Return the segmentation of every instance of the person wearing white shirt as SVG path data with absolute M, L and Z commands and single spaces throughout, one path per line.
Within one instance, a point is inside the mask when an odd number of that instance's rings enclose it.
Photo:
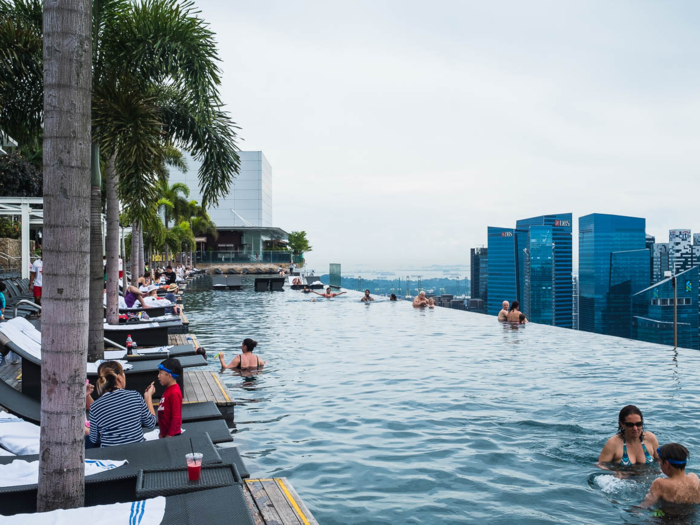
M 43 268 L 43 262 L 41 257 L 34 261 L 31 269 L 29 287 L 33 292 L 33 296 L 37 305 L 41 305 L 42 290 L 43 278 L 42 280 Z

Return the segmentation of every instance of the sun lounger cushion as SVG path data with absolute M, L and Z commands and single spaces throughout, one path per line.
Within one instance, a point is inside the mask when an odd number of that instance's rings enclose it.
M 0 444 L 4 449 L 17 455 L 30 455 L 39 453 L 39 446 L 40 430 L 39 426 L 25 421 L 18 417 L 4 411 L 0 411 Z
M 46 513 L 20 514 L 3 518 L 3 523 L 10 525 L 64 525 L 87 524 L 114 525 L 159 525 L 164 522 L 166 503 L 166 497 L 157 497 L 151 499 L 126 503 L 77 508 L 68 510 L 58 510 Z
M 11 463 L 0 465 L 0 487 L 10 487 L 28 485 L 33 485 L 38 483 L 39 461 L 26 461 L 17 459 Z M 85 476 L 97 474 L 120 467 L 127 461 L 97 460 L 85 459 Z

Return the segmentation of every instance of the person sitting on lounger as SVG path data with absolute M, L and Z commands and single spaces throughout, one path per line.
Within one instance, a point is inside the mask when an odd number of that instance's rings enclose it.
M 164 298 L 174 304 L 177 302 L 177 297 L 176 295 L 178 291 L 178 287 L 175 283 L 168 286 L 167 292 Z M 173 307 L 169 307 L 165 309 L 165 313 L 170 315 L 171 314 L 180 315 L 181 309 L 178 305 Z
M 144 301 L 144 294 L 139 290 L 135 287 L 130 285 L 127 289 L 127 293 L 124 298 L 127 308 L 133 308 L 135 303 L 138 301 L 140 302 L 143 308 L 150 308 Z
M 361 302 L 369 302 L 374 301 L 374 299 L 370 294 L 370 290 L 368 289 L 366 289 L 364 293 L 364 295 L 361 299 Z
M 140 442 L 144 441 L 143 428 L 153 429 L 156 425 L 156 415 L 152 402 L 152 398 L 155 388 L 152 383 L 146 390 L 143 397 L 137 392 L 125 390 L 126 378 L 121 364 L 115 361 L 106 361 L 100 365 L 98 369 L 97 390 L 101 397 L 94 401 L 90 407 L 89 421 L 90 425 L 90 441 L 94 444 L 99 443 L 101 447 L 107 447 Z
M 262 369 L 266 363 L 265 361 L 261 361 L 258 356 L 253 355 L 253 349 L 257 346 L 257 342 L 249 338 L 243 340 L 241 346 L 242 354 L 238 355 L 227 365 L 225 364 L 223 352 L 219 352 L 217 355 L 221 363 L 222 368 L 227 369 Z
M 323 297 L 328 298 L 332 298 L 347 293 L 347 292 L 332 293 L 332 289 L 329 287 L 327 287 L 325 293 L 322 294 L 312 290 L 312 292 Z
M 434 301 L 431 297 L 430 299 L 426 297 L 426 293 L 422 290 L 416 297 L 413 302 L 413 306 L 418 308 L 425 307 L 434 308 Z
M 158 380 L 161 385 L 166 387 L 165 391 L 160 401 L 158 409 L 158 416 L 159 438 L 164 438 L 173 437 L 181 434 L 182 414 L 182 401 L 183 397 L 180 387 L 177 382 L 178 377 L 182 377 L 183 371 L 182 367 L 178 359 L 174 358 L 169 358 L 159 364 Z

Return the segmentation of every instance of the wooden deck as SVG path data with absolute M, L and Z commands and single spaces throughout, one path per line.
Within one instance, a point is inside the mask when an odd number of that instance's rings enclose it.
M 244 493 L 250 510 L 257 525 L 318 525 L 318 523 L 308 510 L 292 486 L 286 478 L 271 478 L 267 479 L 255 479 L 245 480 L 245 488 Z
M 22 376 L 21 364 L 12 365 L 7 361 L 5 361 L 6 365 L 0 366 L 0 379 L 8 383 L 14 388 L 19 391 L 21 391 L 21 374 Z
M 212 371 L 199 371 L 185 370 L 185 385 L 183 395 L 183 404 L 210 401 L 214 401 L 227 422 L 231 427 L 234 422 L 234 411 L 235 403 L 228 393 L 220 379 L 218 372 Z

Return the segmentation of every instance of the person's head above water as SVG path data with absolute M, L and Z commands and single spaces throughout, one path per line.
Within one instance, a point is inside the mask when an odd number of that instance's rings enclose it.
M 247 338 L 243 340 L 241 347 L 243 352 L 253 352 L 258 343 L 250 338 Z
M 326 288 L 326 293 L 329 294 L 332 292 L 332 289 L 329 287 Z
M 369 296 L 370 294 L 370 290 L 368 289 L 366 289 L 364 293 L 365 293 L 365 296 Z
M 683 471 L 685 470 L 689 454 L 688 449 L 682 445 L 677 443 L 669 443 L 658 448 L 657 453 L 660 459 L 662 469 L 666 475 L 667 473 L 665 467 L 669 467 Z
M 502 309 L 504 310 L 508 310 L 510 305 L 509 302 L 510 301 L 503 301 L 502 304 Z
M 397 297 L 393 292 L 390 296 L 390 300 L 393 301 L 397 301 Z
M 426 294 L 425 291 L 421 291 L 419 294 L 420 297 L 423 298 L 427 295 Z
M 519 305 L 519 301 L 516 300 L 511 304 L 510 309 L 511 312 L 519 309 L 520 303 Z
M 634 405 L 626 405 L 620 412 L 618 418 L 618 435 L 626 440 L 632 440 L 636 439 L 643 440 L 643 424 L 644 426 L 643 416 L 641 410 Z

